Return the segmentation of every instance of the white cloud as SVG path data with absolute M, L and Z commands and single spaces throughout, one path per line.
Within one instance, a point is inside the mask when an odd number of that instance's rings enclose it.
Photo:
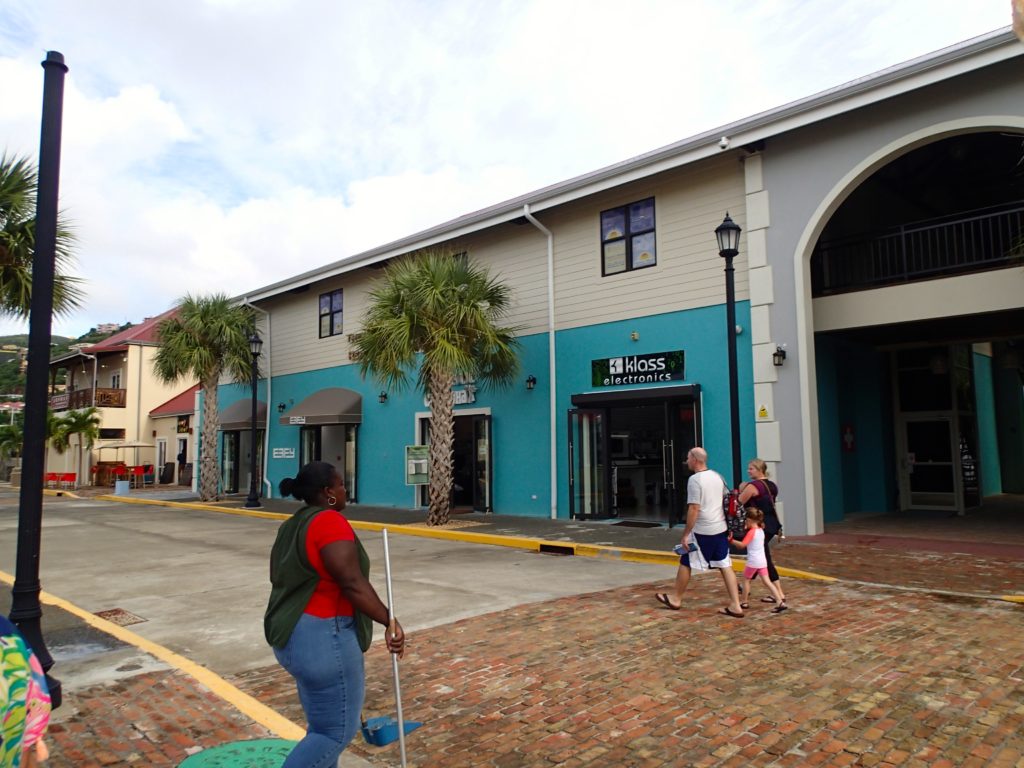
M 77 272 L 89 280 L 89 304 L 73 318 L 55 322 L 55 332 L 75 336 L 98 322 L 137 320 L 164 310 L 187 291 L 242 293 L 547 184 L 592 170 L 1010 23 L 1006 1 L 868 0 L 828 6 L 798 0 L 704 1 L 519 0 L 358 3 L 353 0 L 179 0 L 174 3 L 76 2 L 72 0 L 8 0 L 0 10 L 0 146 L 34 156 L 38 144 L 43 58 L 47 49 L 61 50 L 69 66 L 65 98 L 62 206 L 75 221 L 79 239 Z

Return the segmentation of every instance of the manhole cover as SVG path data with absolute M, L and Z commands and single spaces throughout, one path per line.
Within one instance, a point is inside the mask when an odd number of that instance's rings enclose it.
M 261 739 L 221 745 L 204 750 L 187 758 L 179 764 L 179 768 L 277 768 L 298 742 L 275 739 Z
M 111 622 L 120 626 L 127 626 L 144 622 L 148 620 L 119 608 L 107 610 L 94 613 L 94 615 Z

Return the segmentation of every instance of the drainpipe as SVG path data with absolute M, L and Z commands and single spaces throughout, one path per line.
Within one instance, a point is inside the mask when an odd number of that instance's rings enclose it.
M 557 503 L 558 499 L 557 472 L 556 383 L 555 327 L 555 313 L 553 250 L 553 233 L 543 225 L 531 214 L 528 203 L 523 206 L 524 217 L 547 237 L 548 346 L 549 412 L 550 480 L 551 493 L 550 502 L 550 519 L 557 519 Z
M 270 499 L 274 498 L 272 485 L 268 478 L 269 440 L 271 417 L 272 354 L 271 333 L 271 320 L 269 311 L 261 309 L 250 303 L 246 296 L 242 304 L 264 315 L 266 322 L 266 333 L 265 344 L 267 365 L 266 382 L 266 427 L 264 431 L 264 439 L 262 469 L 263 484 L 265 488 L 264 498 Z

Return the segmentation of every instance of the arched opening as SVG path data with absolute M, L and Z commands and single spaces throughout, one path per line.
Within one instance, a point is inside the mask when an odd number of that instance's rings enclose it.
M 1004 504 L 1024 505 L 1024 427 L 1024 267 L 1024 134 L 1018 128 L 951 135 L 918 146 L 875 170 L 848 194 L 825 224 L 814 247 L 810 266 L 823 522 L 839 521 L 857 513 L 912 513 L 923 517 L 999 509 Z

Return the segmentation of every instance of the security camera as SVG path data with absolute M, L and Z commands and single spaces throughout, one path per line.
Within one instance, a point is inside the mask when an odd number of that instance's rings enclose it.
M 728 148 L 730 143 L 730 139 L 726 136 L 722 136 L 719 140 L 718 144 L 720 149 L 724 150 Z

